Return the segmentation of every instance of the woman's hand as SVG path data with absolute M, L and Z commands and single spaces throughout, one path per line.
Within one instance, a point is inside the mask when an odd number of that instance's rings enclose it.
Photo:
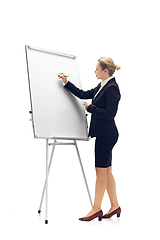
M 84 102 L 83 106 L 84 104 L 86 111 L 87 109 L 90 104 L 91 103 L 85 102 Z
M 59 80 L 60 78 L 66 85 L 68 81 L 68 80 L 64 73 L 59 73 L 58 78 L 59 76 Z

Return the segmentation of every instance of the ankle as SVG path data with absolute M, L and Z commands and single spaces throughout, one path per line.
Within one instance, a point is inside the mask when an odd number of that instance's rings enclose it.
M 101 210 L 101 208 L 97 206 L 93 205 L 92 210 L 95 212 L 97 212 Z
M 114 209 L 115 209 L 119 208 L 119 204 L 118 203 L 116 204 L 111 204 L 111 208 Z

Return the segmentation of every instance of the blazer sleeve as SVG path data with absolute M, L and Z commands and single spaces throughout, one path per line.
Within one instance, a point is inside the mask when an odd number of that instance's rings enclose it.
M 68 81 L 66 85 L 64 87 L 67 89 L 76 96 L 81 99 L 92 99 L 95 92 L 95 88 L 87 91 L 84 91 L 76 87 L 75 85 Z
M 106 120 L 113 120 L 116 114 L 118 108 L 118 104 L 120 99 L 120 95 L 119 88 L 117 86 L 113 85 L 107 89 L 106 90 L 104 94 L 106 94 L 106 108 L 100 108 L 93 104 L 89 105 L 89 107 L 87 109 L 88 112 L 92 113 L 95 117 Z

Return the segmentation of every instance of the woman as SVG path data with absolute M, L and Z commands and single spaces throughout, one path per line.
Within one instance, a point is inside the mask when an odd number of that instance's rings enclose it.
M 65 84 L 65 86 L 63 86 L 76 96 L 81 99 L 92 99 L 92 105 L 87 102 L 84 103 L 85 109 L 92 114 L 89 132 L 89 136 L 96 137 L 95 144 L 95 163 L 96 177 L 95 195 L 94 204 L 91 211 L 84 217 L 78 220 L 85 221 L 90 221 L 98 217 L 100 221 L 103 218 L 109 218 L 115 214 L 119 217 L 121 212 L 121 209 L 118 203 L 116 191 L 116 186 L 114 178 L 112 172 L 112 150 L 118 139 L 119 134 L 117 128 L 115 124 L 114 118 L 117 112 L 118 106 L 119 101 L 121 96 L 118 86 L 113 75 L 115 71 L 120 69 L 122 67 L 116 66 L 111 58 L 102 57 L 98 60 L 95 72 L 97 79 L 101 79 L 102 81 L 97 87 L 88 91 L 84 91 L 78 88 L 70 82 L 68 81 L 66 76 L 62 73 L 59 77 Z M 111 204 L 111 207 L 108 213 L 103 216 L 103 213 L 101 209 L 101 205 L 105 190 L 107 190 Z

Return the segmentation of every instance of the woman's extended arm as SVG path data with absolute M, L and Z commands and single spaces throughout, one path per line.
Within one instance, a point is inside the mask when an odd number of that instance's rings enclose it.
M 73 84 L 67 80 L 67 77 L 63 74 L 65 73 L 61 73 L 61 74 L 57 76 L 62 79 L 62 80 L 65 84 L 65 86 L 63 86 L 76 96 L 81 99 L 92 99 L 94 95 L 95 92 L 95 88 L 87 91 L 83 91 L 83 90 L 78 88 Z
M 84 91 L 76 87 L 75 85 L 68 81 L 66 85 L 64 87 L 66 88 L 72 93 L 76 96 L 81 99 L 92 99 L 95 91 L 95 89 L 87 90 L 89 91 Z

